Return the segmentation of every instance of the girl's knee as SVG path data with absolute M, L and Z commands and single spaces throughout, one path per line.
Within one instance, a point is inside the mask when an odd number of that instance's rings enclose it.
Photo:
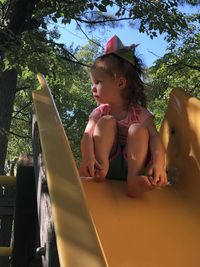
M 132 137 L 137 136 L 137 137 L 140 136 L 146 138 L 150 137 L 149 136 L 149 133 L 147 128 L 144 127 L 139 124 L 135 123 L 137 124 L 133 124 L 129 127 L 128 134 L 130 137 L 134 136 Z
M 93 136 L 98 136 L 103 134 L 103 133 L 107 135 L 115 135 L 117 126 L 116 128 L 117 123 L 115 118 L 113 116 L 107 115 L 99 119 L 95 127 L 93 134 Z
M 109 115 L 104 115 L 106 116 L 101 117 L 98 122 L 97 125 L 99 126 L 103 126 L 116 127 L 117 120 L 116 122 L 116 120 L 113 116 Z

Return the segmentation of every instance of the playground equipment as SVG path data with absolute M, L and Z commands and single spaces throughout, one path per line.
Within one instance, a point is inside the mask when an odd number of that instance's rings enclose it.
M 142 198 L 132 199 L 126 196 L 126 183 L 122 181 L 107 181 L 103 183 L 96 183 L 91 179 L 84 178 L 80 179 L 70 146 L 50 91 L 43 75 L 37 75 L 42 89 L 33 92 L 35 114 L 33 122 L 34 156 L 34 165 L 29 170 L 34 170 L 37 196 L 31 200 L 33 213 L 28 217 L 34 219 L 38 213 L 38 218 L 29 229 L 33 234 L 31 238 L 31 253 L 24 253 L 24 243 L 17 246 L 16 242 L 23 236 L 23 240 L 27 239 L 22 230 L 19 237 L 16 233 L 13 250 L 13 267 L 18 266 L 27 267 L 30 262 L 30 255 L 34 258 L 34 252 L 37 247 L 37 257 L 41 257 L 43 266 L 64 267 L 145 267 L 196 267 L 200 266 L 200 261 L 198 248 L 200 241 L 200 211 L 199 207 L 200 189 L 200 101 L 187 95 L 175 88 L 171 93 L 169 104 L 160 132 L 167 154 L 168 173 L 171 185 L 162 190 L 158 189 L 147 193 Z M 27 187 L 34 194 L 33 184 L 27 183 Z M 30 173 L 22 178 L 32 177 Z M 20 225 L 20 219 L 18 215 L 18 225 Z M 37 201 L 37 207 L 33 204 Z

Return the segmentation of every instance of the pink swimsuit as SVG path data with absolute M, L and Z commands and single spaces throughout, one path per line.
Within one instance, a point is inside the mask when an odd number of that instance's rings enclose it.
M 141 124 L 148 118 L 153 116 L 153 114 L 145 108 L 141 106 L 137 105 L 133 106 L 131 106 L 127 115 L 125 118 L 117 122 L 118 126 L 118 129 L 119 143 L 124 146 L 126 143 L 128 132 L 128 130 L 131 124 L 137 123 Z M 101 104 L 101 105 L 94 109 L 88 118 L 93 120 L 96 122 L 102 117 L 106 115 L 110 115 L 110 108 L 109 104 Z
M 127 138 L 128 134 L 128 130 L 131 124 L 137 123 L 141 124 L 147 119 L 154 116 L 144 107 L 137 105 L 130 107 L 129 111 L 124 119 L 117 121 L 117 125 L 118 135 L 114 143 L 110 153 L 109 160 L 110 161 L 109 170 L 106 178 L 111 179 L 126 180 L 128 172 L 127 164 L 126 145 Z M 109 104 L 102 104 L 93 110 L 89 117 L 91 119 L 96 122 L 102 117 L 110 114 L 110 108 Z M 151 160 L 150 150 L 148 153 L 145 165 Z

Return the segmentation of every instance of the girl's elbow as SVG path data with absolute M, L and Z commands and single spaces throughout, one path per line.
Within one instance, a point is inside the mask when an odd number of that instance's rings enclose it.
M 93 134 L 92 131 L 85 131 L 83 134 L 83 138 L 92 138 Z
M 88 132 L 84 132 L 81 140 L 81 145 L 84 145 L 86 143 L 87 145 L 89 141 L 90 143 L 92 139 L 92 133 Z

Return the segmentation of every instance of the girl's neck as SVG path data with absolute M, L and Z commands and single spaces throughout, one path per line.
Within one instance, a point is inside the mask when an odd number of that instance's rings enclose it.
M 116 118 L 117 120 L 121 120 L 125 118 L 127 115 L 128 110 L 124 107 L 124 104 L 116 104 L 114 105 L 110 105 L 110 114 Z

